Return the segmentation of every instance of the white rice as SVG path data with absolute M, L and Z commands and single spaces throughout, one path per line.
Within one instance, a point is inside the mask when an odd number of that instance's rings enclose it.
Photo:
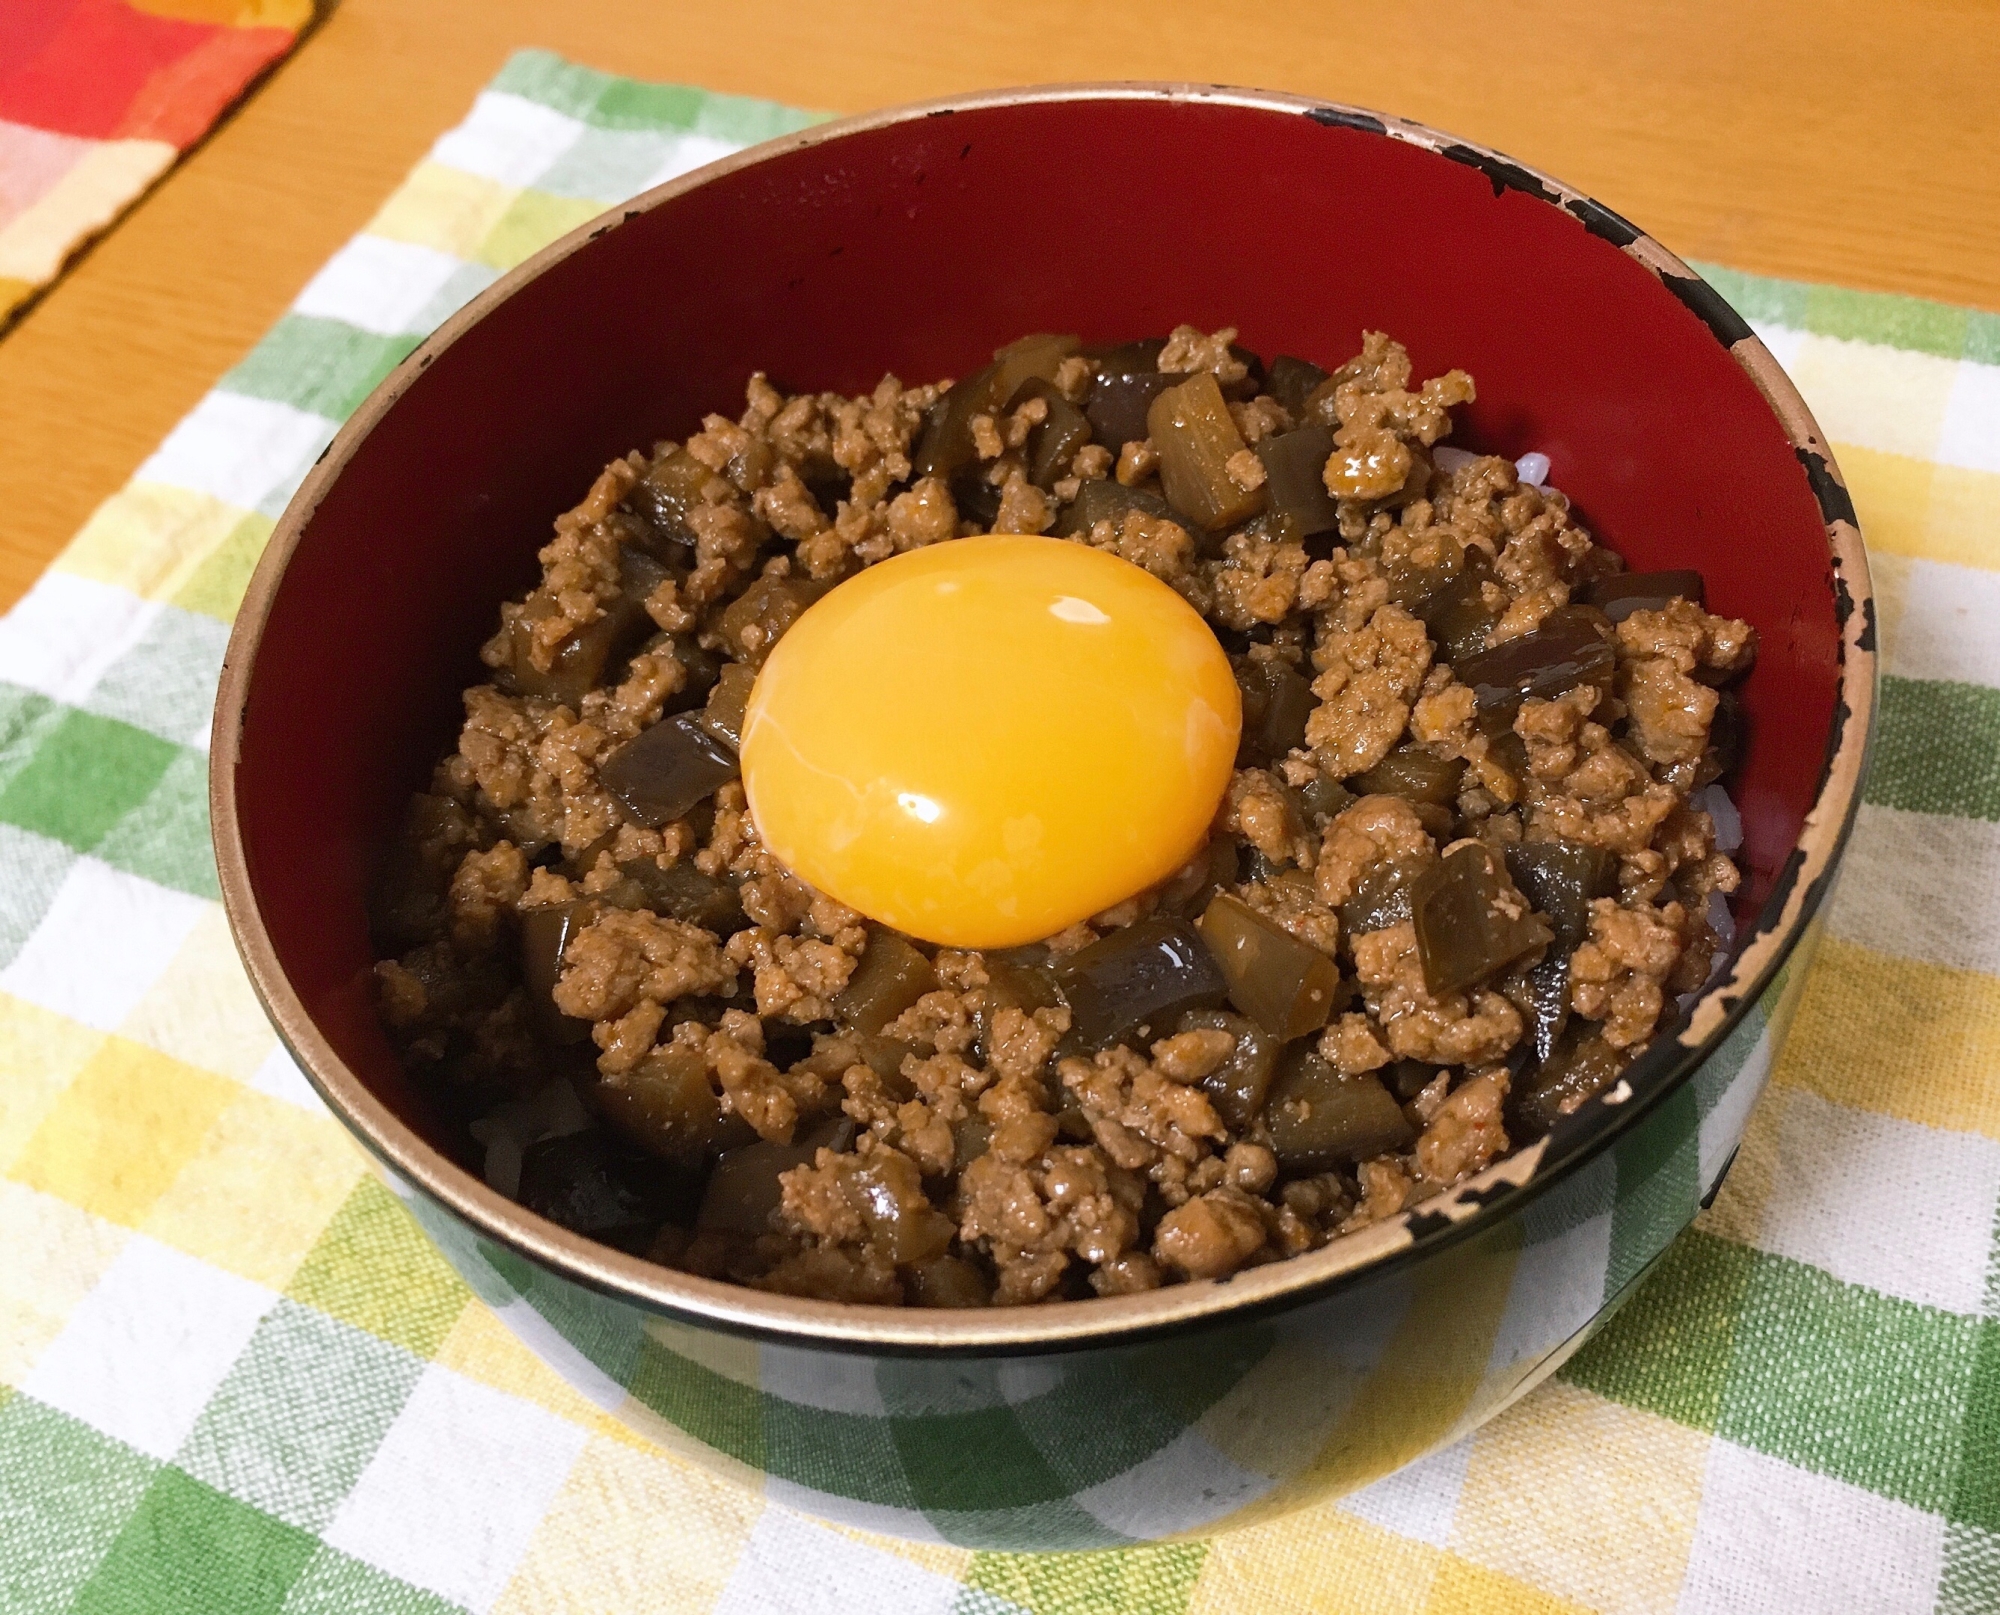
M 1711 784 L 1696 796 L 1694 805 L 1708 813 L 1714 824 L 1716 851 L 1726 854 L 1734 854 L 1743 845 L 1743 829 L 1740 814 L 1720 784 Z
M 486 1149 L 484 1177 L 491 1188 L 511 1199 L 518 1194 L 524 1152 L 536 1143 L 581 1132 L 591 1127 L 592 1119 L 567 1079 L 557 1079 L 529 1098 L 504 1104 L 469 1126 L 470 1135 Z
M 1551 467 L 1550 456 L 1537 452 L 1529 452 L 1516 460 L 1515 466 L 1518 478 L 1522 483 L 1540 488 L 1545 486 Z M 1466 450 L 1441 444 L 1431 450 L 1433 462 L 1440 471 L 1451 474 L 1483 457 Z

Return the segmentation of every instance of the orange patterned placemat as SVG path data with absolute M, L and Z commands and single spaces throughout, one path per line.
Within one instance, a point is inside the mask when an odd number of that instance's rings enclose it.
M 289 51 L 313 15 L 313 0 L 0 0 L 0 329 L 59 274 L 72 253 L 114 220 L 203 135 L 258 76 Z

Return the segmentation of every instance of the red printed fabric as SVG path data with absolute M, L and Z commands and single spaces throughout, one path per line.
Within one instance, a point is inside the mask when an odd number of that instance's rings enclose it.
M 313 15 L 313 0 L 5 0 L 0 5 L 0 327 L 57 274 L 78 247 L 108 226 L 268 68 L 289 50 Z

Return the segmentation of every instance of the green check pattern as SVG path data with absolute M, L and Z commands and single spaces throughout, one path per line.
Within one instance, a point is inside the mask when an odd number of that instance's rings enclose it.
M 2000 316 L 1704 269 L 1795 376 L 1835 443 L 1875 551 L 1886 661 L 1879 752 L 1849 864 L 1784 1050 L 1725 1189 L 1608 1326 L 1556 1377 L 1485 1428 L 1364 1492 L 1210 1540 L 1043 1557 L 894 1542 L 791 1513 L 813 1480 L 736 1485 L 627 1430 L 592 1386 L 621 1388 L 749 1463 L 773 1440 L 755 1369 L 716 1345 L 673 1351 L 540 1291 L 524 1268 L 445 1255 L 320 1108 L 251 1002 L 220 919 L 204 806 L 206 723 L 229 621 L 275 517 L 347 412 L 442 318 L 527 254 L 612 203 L 712 157 L 813 121 L 788 109 L 608 76 L 524 52 L 345 249 L 0 624 L 0 1556 L 0 1610 L 14 1612 L 286 1612 L 919 1610 L 982 1615 L 1226 1611 L 2000 1610 L 2000 917 L 2000 489 Z M 1603 1235 L 1608 1293 L 1623 1285 L 1701 1189 L 1700 1123 L 1724 1095 L 1688 1090 L 1671 1149 L 1639 1140 L 1615 1164 L 1620 1193 L 1577 1205 L 1560 1238 Z M 950 1497 L 952 1444 L 975 1445 L 1018 1478 L 1048 1464 L 1034 1421 L 1077 1416 L 1072 1404 L 931 1420 L 878 1384 L 857 1390 L 856 1443 L 884 1442 L 881 1505 L 906 1508 L 909 1465 L 937 1462 L 928 1496 Z M 1171 1433 L 1147 1421 L 1199 1413 L 1196 1391 L 1105 1384 L 1108 1474 Z M 1051 1507 L 1080 1477 L 1049 1475 Z

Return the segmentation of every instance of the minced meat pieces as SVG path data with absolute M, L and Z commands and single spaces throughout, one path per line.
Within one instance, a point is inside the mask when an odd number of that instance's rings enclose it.
M 919 447 L 949 382 L 788 395 L 755 372 L 738 415 L 707 414 L 692 435 L 614 460 L 554 523 L 533 589 L 502 606 L 456 742 L 412 804 L 373 908 L 381 1020 L 414 1077 L 473 1115 L 565 1081 L 622 1130 L 639 1104 L 657 1106 L 681 1200 L 705 1149 L 772 1152 L 767 1227 L 663 1226 L 647 1248 L 655 1261 L 785 1294 L 872 1305 L 1015 1305 L 1209 1280 L 1315 1249 L 1464 1181 L 1506 1155 L 1509 1073 L 1522 1071 L 1527 958 L 1451 994 L 1428 993 L 1408 894 L 1450 846 L 1562 840 L 1615 854 L 1615 895 L 1595 899 L 1568 971 L 1569 1008 L 1600 1045 L 1630 1060 L 1710 973 L 1719 944 L 1707 906 L 1742 880 L 1694 791 L 1715 776 L 1717 691 L 1755 662 L 1749 625 L 1681 599 L 1602 625 L 1616 663 L 1592 685 L 1486 712 L 1451 660 L 1530 633 L 1623 563 L 1591 537 L 1559 490 L 1524 485 L 1512 460 L 1450 449 L 1451 412 L 1474 395 L 1462 371 L 1418 378 L 1402 345 L 1380 331 L 1293 407 L 1260 392 L 1234 329 L 1178 326 L 1158 349 L 1160 371 L 1213 373 L 1243 445 L 1312 425 L 1333 433 L 1321 480 L 1335 502 L 1335 529 L 1307 541 L 1276 511 L 1210 534 L 1161 514 L 1160 457 L 1149 439 L 1075 446 L 1053 467 L 1033 463 L 1052 394 L 997 401 L 966 423 L 969 464 L 918 477 Z M 811 598 L 891 556 L 982 532 L 1057 532 L 1086 485 L 1112 476 L 1145 504 L 1070 534 L 1158 577 L 1209 620 L 1236 657 L 1298 669 L 1312 688 L 1301 744 L 1279 758 L 1246 747 L 1203 846 L 1177 874 L 1030 948 L 993 954 L 912 943 L 929 959 L 936 983 L 871 1034 L 843 1023 L 844 991 L 880 930 L 796 875 L 761 841 L 740 779 L 661 827 L 634 822 L 598 778 L 611 755 L 668 716 L 698 711 L 727 663 L 753 667 Z M 1142 919 L 1193 921 L 1218 890 L 1328 958 L 1346 979 L 1330 1019 L 1288 1050 L 1231 1007 L 1195 1010 L 1110 1047 L 1083 1042 L 1056 987 L 1059 960 Z M 1255 1097 L 1306 1048 L 1341 1077 L 1384 1082 L 1413 1130 L 1409 1146 L 1336 1167 L 1286 1167 Z M 1464 763 L 1452 802 L 1347 793 L 1397 750 Z M 582 693 L 555 679 L 562 655 L 615 613 L 621 638 Z M 1051 361 L 1054 395 L 1086 406 L 1104 361 L 1085 349 Z M 1264 486 L 1266 463 L 1245 449 L 1223 471 L 1243 491 Z

